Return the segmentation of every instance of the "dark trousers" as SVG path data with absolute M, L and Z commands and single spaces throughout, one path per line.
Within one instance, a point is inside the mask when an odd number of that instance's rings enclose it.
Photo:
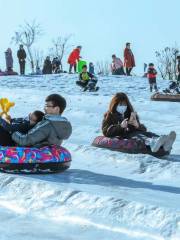
M 126 66 L 126 75 L 129 76 L 130 76 L 131 70 L 132 72 L 132 66 L 131 68 L 127 68 Z
M 25 74 L 25 61 L 19 61 L 20 69 L 20 74 L 23 75 Z
M 116 69 L 111 73 L 114 75 L 125 75 L 125 73 L 123 67 Z
M 10 133 L 3 129 L 4 128 L 0 126 L 0 145 L 3 146 L 14 146 L 16 145 L 14 141 L 13 141 Z
M 74 66 L 74 73 L 76 73 L 76 64 L 70 64 L 69 71 L 69 73 L 72 73 L 72 69 Z
M 150 90 L 151 93 L 153 89 L 153 86 L 156 92 L 158 91 L 156 80 L 156 78 L 149 78 Z
M 85 88 L 88 84 L 88 81 L 83 81 L 85 82 L 81 81 L 76 81 L 76 84 L 81 87 Z

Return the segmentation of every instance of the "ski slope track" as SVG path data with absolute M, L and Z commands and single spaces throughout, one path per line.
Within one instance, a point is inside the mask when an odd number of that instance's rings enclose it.
M 71 121 L 73 128 L 72 136 L 62 144 L 72 153 L 72 164 L 70 169 L 61 174 L 31 175 L 21 175 L 0 173 L 0 240 L 37 240 L 90 240 L 95 239 L 110 240 L 180 240 L 180 234 L 180 111 L 180 103 L 168 102 L 154 102 L 150 100 L 150 93 L 147 79 L 139 77 L 99 77 L 98 85 L 101 89 L 96 93 L 82 92 L 80 88 L 75 85 L 78 75 L 59 74 L 61 75 L 37 76 L 25 76 L 1 77 L 0 97 L 6 97 L 17 104 L 11 110 L 11 116 L 16 117 L 26 116 L 31 111 L 43 109 L 45 97 L 52 93 L 62 94 L 67 100 L 67 108 L 63 114 Z M 123 92 L 127 93 L 140 117 L 141 122 L 145 124 L 149 130 L 161 134 L 166 134 L 173 130 L 177 132 L 177 138 L 170 156 L 159 159 L 149 155 L 137 154 L 128 154 L 92 147 L 91 143 L 96 136 L 101 135 L 101 125 L 102 119 L 112 97 L 117 92 Z M 168 86 L 167 81 L 157 80 L 158 84 L 162 89 Z

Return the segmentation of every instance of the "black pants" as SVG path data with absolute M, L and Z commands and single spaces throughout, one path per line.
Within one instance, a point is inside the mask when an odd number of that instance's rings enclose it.
M 137 130 L 126 134 L 124 137 L 125 138 L 129 139 L 133 138 L 137 139 L 141 140 L 140 139 L 144 141 L 149 138 L 158 137 L 160 136 L 156 134 L 151 132 Z
M 76 83 L 79 87 L 80 86 L 84 88 L 88 85 L 88 81 L 83 81 L 85 82 L 81 81 L 76 81 Z
M 111 73 L 114 75 L 125 75 L 125 73 L 123 67 L 116 69 Z
M 3 129 L 4 128 L 0 126 L 0 145 L 3 146 L 14 146 L 16 145 L 14 141 L 13 141 L 10 133 Z
M 127 68 L 126 66 L 126 75 L 129 76 L 130 76 L 131 70 L 132 72 L 132 66 L 131 68 Z
M 74 73 L 76 73 L 76 64 L 70 64 L 69 71 L 70 74 L 72 71 L 73 66 L 74 68 Z
M 19 61 L 20 69 L 20 74 L 23 75 L 25 74 L 25 61 Z
M 156 80 L 156 78 L 149 78 L 150 90 L 151 93 L 153 89 L 154 86 L 155 91 L 158 91 Z

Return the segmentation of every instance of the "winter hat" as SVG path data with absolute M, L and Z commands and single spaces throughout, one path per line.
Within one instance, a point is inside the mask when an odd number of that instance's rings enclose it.
M 150 67 L 155 65 L 153 63 L 149 63 L 149 67 Z

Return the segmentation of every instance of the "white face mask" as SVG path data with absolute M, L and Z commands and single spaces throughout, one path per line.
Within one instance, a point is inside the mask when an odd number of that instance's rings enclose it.
M 127 106 L 123 105 L 118 105 L 116 110 L 117 110 L 118 113 L 123 114 L 126 112 L 127 108 Z

